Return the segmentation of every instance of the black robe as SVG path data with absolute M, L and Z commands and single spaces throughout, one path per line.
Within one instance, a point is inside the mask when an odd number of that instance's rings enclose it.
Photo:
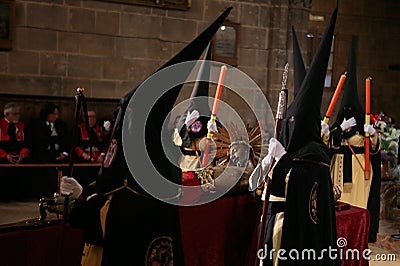
M 119 193 L 115 194 L 111 202 L 107 218 L 106 233 L 104 239 L 102 265 L 152 265 L 151 263 L 156 261 L 163 265 L 163 263 L 169 263 L 173 258 L 173 265 L 184 265 L 178 216 L 178 207 L 153 199 L 148 199 L 134 194 L 126 190 Z
M 380 201 L 381 179 L 381 155 L 379 151 L 378 153 L 370 156 L 372 166 L 373 176 L 371 183 L 370 191 L 368 201 L 367 208 L 369 212 L 370 216 L 369 242 L 376 242 L 377 235 L 379 231 L 380 209 Z
M 113 139 L 105 159 L 105 164 L 102 168 L 96 182 L 96 186 L 92 189 L 85 187 L 84 192 L 84 197 L 93 192 L 104 196 L 96 196 L 87 201 L 76 201 L 71 216 L 71 225 L 76 228 L 84 228 L 85 243 L 95 244 L 103 247 L 102 265 L 152 265 L 151 263 L 158 260 L 161 264 L 173 261 L 173 265 L 178 266 L 184 265 L 184 260 L 181 242 L 178 206 L 163 202 L 146 193 L 131 175 L 124 159 L 123 146 L 116 140 L 119 139 L 118 134 L 116 139 Z M 103 239 L 100 220 L 100 211 L 107 199 L 106 194 L 123 186 L 125 179 L 129 188 L 123 188 L 113 193 L 107 213 L 105 227 L 104 237 Z M 181 179 L 180 169 L 169 165 L 160 165 L 160 172 L 165 174 L 173 182 Z M 108 167 L 107 157 L 111 156 L 114 150 L 114 158 Z M 166 197 L 174 196 L 176 192 L 167 191 Z M 150 174 L 148 178 L 153 178 Z
M 156 263 L 169 266 L 172 261 L 174 266 L 180 266 L 184 265 L 180 236 L 180 225 L 178 211 L 178 206 L 160 200 L 147 193 L 143 188 L 143 183 L 154 181 L 158 174 L 169 181 L 162 184 L 155 183 L 150 187 L 158 191 L 157 198 L 174 198 L 177 205 L 179 190 L 182 179 L 182 173 L 178 166 L 170 162 L 166 154 L 167 149 L 175 150 L 167 130 L 163 131 L 163 124 L 173 107 L 183 85 L 179 84 L 172 88 L 166 87 L 157 80 L 151 78 L 135 89 L 131 91 L 122 98 L 112 135 L 112 139 L 94 188 L 99 196 L 98 204 L 93 204 L 95 208 L 101 206 L 108 192 L 113 194 L 106 217 L 104 240 L 99 233 L 99 218 L 94 218 L 94 224 L 89 224 L 83 220 L 79 221 L 87 228 L 85 236 L 87 243 L 103 245 L 102 265 L 152 265 Z M 229 13 L 232 8 L 229 7 L 206 29 L 202 33 L 159 69 L 155 74 L 176 64 L 188 61 L 197 60 L 201 55 Z M 144 110 L 133 103 L 145 102 L 156 94 L 160 96 L 149 106 L 149 115 L 145 117 Z M 187 78 L 194 67 L 185 69 L 178 74 Z M 142 118 L 145 123 L 145 128 L 135 122 L 135 118 Z M 99 211 L 93 210 L 94 216 L 100 216 Z M 127 143 L 131 141 L 124 151 L 123 141 Z M 147 156 L 151 161 L 152 165 L 146 165 L 147 161 Z M 145 142 L 145 147 L 141 147 L 143 138 Z M 82 205 L 91 205 L 90 200 Z M 135 93 L 139 90 L 146 93 Z M 173 182 L 177 186 L 170 186 Z M 142 183 L 138 184 L 140 178 Z
M 322 254 L 322 250 L 336 249 L 337 234 L 336 229 L 336 218 L 335 214 L 333 193 L 329 167 L 329 159 L 326 148 L 320 144 L 312 143 L 291 154 L 285 154 L 278 162 L 273 171 L 272 180 L 270 190 L 272 195 L 280 197 L 285 197 L 285 179 L 288 172 L 291 170 L 287 187 L 286 202 L 270 202 L 267 218 L 265 243 L 267 248 L 267 260 L 263 265 L 272 265 L 272 260 L 270 260 L 270 251 L 273 247 L 272 242 L 272 231 L 274 224 L 275 214 L 284 211 L 284 216 L 280 249 L 287 251 L 282 255 L 288 260 L 280 260 L 278 265 L 339 265 L 340 261 L 330 258 L 329 253 L 325 252 L 323 259 L 313 259 L 313 254 L 309 255 L 306 251 L 308 248 L 314 250 L 317 258 Z M 300 259 L 291 260 L 289 256 L 289 251 L 294 249 L 298 251 Z M 304 251 L 304 260 L 302 260 L 302 251 Z

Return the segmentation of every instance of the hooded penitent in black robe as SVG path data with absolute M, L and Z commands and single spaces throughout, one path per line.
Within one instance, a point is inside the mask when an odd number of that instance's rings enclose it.
M 137 90 L 132 91 L 122 98 L 110 145 L 94 188 L 97 195 L 89 200 L 82 202 L 77 201 L 71 216 L 71 224 L 84 228 L 85 243 L 96 249 L 101 246 L 102 251 L 100 255 L 101 265 L 179 265 L 184 265 L 180 234 L 178 207 L 160 200 L 147 193 L 137 181 L 136 171 L 133 178 L 132 166 L 143 173 L 148 172 L 147 180 L 154 179 L 151 169 L 140 169 L 146 167 L 140 164 L 130 165 L 125 156 L 132 153 L 136 156 L 143 157 L 148 156 L 154 167 L 164 178 L 178 185 L 181 183 L 181 170 L 169 160 L 163 148 L 161 134 L 163 125 L 177 98 L 183 84 L 180 84 L 166 91 L 153 105 L 147 118 L 144 131 L 135 124 L 131 122 L 133 118 L 144 115 L 129 104 L 132 98 L 140 102 L 146 94 L 135 94 Z M 198 59 L 204 51 L 218 29 L 230 12 L 230 7 L 194 40 L 179 53 L 158 70 L 159 71 L 175 64 Z M 179 191 L 166 188 L 162 197 L 178 199 Z M 135 146 L 140 144 L 145 139 L 147 154 L 137 154 Z M 122 140 L 127 140 L 134 144 L 128 149 L 122 144 Z M 139 130 L 143 137 L 138 139 L 135 130 Z M 90 194 L 84 191 L 84 196 Z M 189 68 L 186 74 L 190 74 Z
M 340 200 L 355 206 L 368 209 L 370 214 L 370 227 L 369 242 L 375 242 L 379 226 L 380 198 L 380 185 L 381 181 L 380 168 L 380 159 L 378 134 L 370 135 L 370 158 L 371 168 L 369 179 L 365 179 L 365 149 L 364 145 L 365 141 L 364 128 L 364 110 L 360 103 L 357 88 L 356 53 L 356 41 L 354 36 L 352 40 L 348 58 L 347 77 L 344 86 L 344 93 L 340 108 L 335 122 L 331 128 L 330 140 L 329 141 L 332 154 L 331 173 L 334 184 L 340 185 L 343 190 Z M 352 117 L 355 117 L 357 125 L 343 132 L 340 126 L 344 118 L 348 119 Z
M 278 260 L 280 265 L 339 265 L 340 261 L 322 250 L 337 249 L 336 221 L 332 185 L 329 170 L 329 155 L 328 150 L 321 138 L 321 117 L 320 110 L 326 72 L 337 13 L 336 8 L 315 56 L 308 71 L 294 100 L 289 107 L 282 122 L 282 127 L 279 139 L 287 152 L 275 165 L 272 172 L 272 178 L 270 186 L 270 194 L 264 241 L 267 256 L 263 265 L 273 265 L 272 255 L 278 255 L 278 250 L 285 251 Z M 276 251 L 271 253 L 272 248 Z

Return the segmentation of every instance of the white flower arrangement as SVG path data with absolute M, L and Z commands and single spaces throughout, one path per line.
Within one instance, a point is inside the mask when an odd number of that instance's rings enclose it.
M 382 160 L 389 159 L 384 156 L 394 156 L 396 159 L 398 155 L 398 145 L 400 134 L 400 129 L 395 128 L 394 126 L 382 120 L 376 122 L 375 127 L 379 129 L 380 129 L 379 139 L 380 141 L 380 146 L 382 153 Z

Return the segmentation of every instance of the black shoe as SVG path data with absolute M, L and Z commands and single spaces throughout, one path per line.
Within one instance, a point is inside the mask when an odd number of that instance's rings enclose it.
M 371 243 L 375 243 L 377 240 L 377 235 L 375 234 L 373 235 L 369 235 L 368 242 Z
M 397 240 L 400 240 L 400 234 L 395 234 L 391 235 L 391 237 Z

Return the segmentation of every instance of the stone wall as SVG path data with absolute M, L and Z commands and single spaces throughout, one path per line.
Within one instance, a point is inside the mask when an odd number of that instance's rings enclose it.
M 58 96 L 70 97 L 75 94 L 75 87 L 84 87 L 86 97 L 118 99 L 141 82 L 188 43 L 230 5 L 234 7 L 227 20 L 240 24 L 240 30 L 238 56 L 238 68 L 248 74 L 260 87 L 273 104 L 276 100 L 280 86 L 283 67 L 288 59 L 289 41 L 289 31 L 292 19 L 305 23 L 298 23 L 300 32 L 305 32 L 308 10 L 302 2 L 294 3 L 274 0 L 262 1 L 241 1 L 195 0 L 188 11 L 170 10 L 144 6 L 113 3 L 102 1 L 74 0 L 48 0 L 38 1 L 16 0 L 15 24 L 12 29 L 13 37 L 12 50 L 0 52 L 0 93 L 11 94 Z M 231 98 L 229 92 L 225 91 L 222 97 Z M 190 92 L 183 92 L 182 99 L 186 99 Z
M 306 34 L 313 25 L 309 23 L 309 13 L 330 15 L 337 0 L 299 0 L 193 0 L 190 9 L 186 11 L 89 0 L 16 0 L 15 23 L 12 28 L 13 39 L 11 51 L 0 51 L 0 93 L 9 94 L 60 96 L 69 97 L 73 95 L 77 86 L 84 87 L 86 96 L 90 98 L 101 98 L 118 99 L 140 83 L 196 36 L 228 6 L 234 6 L 228 20 L 240 24 L 238 59 L 238 68 L 250 76 L 264 92 L 274 112 L 281 83 L 283 67 L 288 60 L 292 67 L 292 45 L 291 26 L 294 25 L 304 54 L 308 54 Z M 366 75 L 373 75 L 371 112 L 384 111 L 399 121 L 396 99 L 400 96 L 398 68 L 399 68 L 400 20 L 397 12 L 399 5 L 397 0 L 374 1 L 355 0 L 351 1 L 340 1 L 336 33 L 357 35 L 362 45 L 358 47 L 359 83 L 360 96 L 363 101 L 363 81 Z M 325 111 L 343 68 L 340 64 L 336 69 L 331 88 L 326 90 L 321 112 Z M 288 81 L 289 101 L 292 101 L 293 73 L 291 67 Z M 239 113 L 251 117 L 238 100 L 239 106 L 235 106 Z M 222 97 L 227 100 L 237 101 L 228 91 L 224 91 Z M 347 57 L 348 46 L 344 46 L 341 53 L 335 55 L 343 58 Z M 186 89 L 179 100 L 188 98 L 189 93 Z M 326 20 L 317 27 L 326 27 Z M 340 60 L 334 59 L 334 67 Z
M 336 74 L 333 78 L 333 82 L 335 86 L 339 79 L 341 73 L 345 72 L 350 41 L 349 37 L 353 35 L 357 38 L 358 43 L 356 52 L 357 60 L 357 78 L 359 95 L 362 106 L 365 106 L 365 80 L 368 75 L 373 78 L 371 82 L 371 113 L 378 113 L 382 111 L 393 117 L 398 125 L 400 125 L 400 109 L 398 108 L 400 95 L 400 48 L 400 15 L 398 11 L 400 8 L 400 1 L 396 0 L 384 0 L 380 1 L 372 0 L 353 0 L 351 1 L 339 1 L 339 9 L 335 31 L 335 41 L 341 44 L 337 49 L 334 59 L 334 66 L 336 69 Z M 337 0 L 314 0 L 311 13 L 317 15 L 329 15 Z M 334 87 L 325 93 L 323 106 L 328 106 Z M 310 28 L 318 27 L 309 23 Z

